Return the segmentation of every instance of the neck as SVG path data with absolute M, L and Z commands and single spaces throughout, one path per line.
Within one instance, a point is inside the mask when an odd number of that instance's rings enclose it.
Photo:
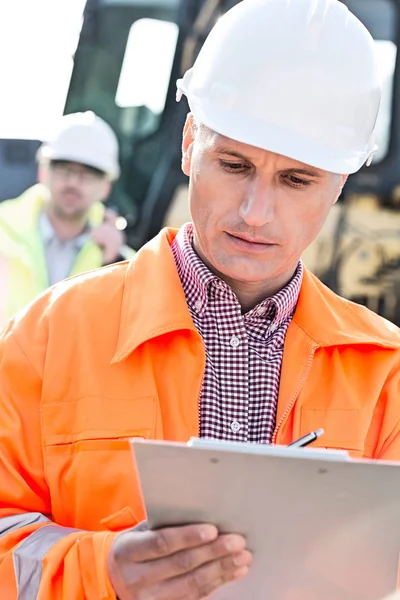
M 87 224 L 87 215 L 80 215 L 73 218 L 66 218 L 61 215 L 57 214 L 51 206 L 47 206 L 46 213 L 54 229 L 59 240 L 64 241 L 78 237 L 84 230 Z
M 270 280 L 261 282 L 247 282 L 234 280 L 222 274 L 217 273 L 219 277 L 227 283 L 235 294 L 244 313 L 248 312 L 265 299 L 273 296 L 285 287 L 294 275 L 296 269 L 291 269 L 290 271 Z

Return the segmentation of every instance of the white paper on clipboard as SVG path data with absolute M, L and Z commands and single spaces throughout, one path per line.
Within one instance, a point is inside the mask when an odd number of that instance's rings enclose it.
M 381 600 L 396 588 L 400 547 L 400 464 L 347 460 L 343 457 L 274 446 L 262 453 L 241 450 L 229 450 L 217 444 L 192 445 L 164 442 L 136 440 L 132 443 L 150 528 L 202 522 L 213 523 L 223 532 L 234 532 L 244 534 L 254 557 L 249 576 L 245 579 L 222 587 L 210 596 L 210 600 Z

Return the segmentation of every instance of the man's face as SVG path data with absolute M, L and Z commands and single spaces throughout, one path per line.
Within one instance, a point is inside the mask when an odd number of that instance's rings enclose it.
M 276 281 L 277 289 L 283 286 L 292 276 L 302 253 L 317 236 L 331 207 L 339 196 L 346 177 L 325 172 L 289 158 L 247 145 L 222 136 L 201 126 L 194 131 L 192 118 L 190 115 L 185 127 L 183 145 L 183 170 L 190 178 L 189 200 L 195 235 L 195 248 L 206 264 L 229 283 L 229 280 L 256 285 L 266 281 Z
M 39 180 L 47 186 L 50 192 L 50 206 L 56 216 L 68 220 L 79 220 L 83 218 L 94 203 L 105 200 L 110 191 L 110 184 L 105 175 L 93 168 L 77 163 L 66 161 L 54 161 L 48 165 L 42 166 L 39 172 Z

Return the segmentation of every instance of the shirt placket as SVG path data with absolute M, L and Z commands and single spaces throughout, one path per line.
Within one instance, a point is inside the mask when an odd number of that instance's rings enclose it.
M 279 388 L 280 366 L 282 361 L 283 347 L 280 342 L 280 336 L 278 332 L 264 331 L 264 339 L 260 339 L 259 332 L 252 330 L 249 334 L 250 343 L 249 352 L 250 357 L 249 384 L 251 392 L 249 402 L 249 441 L 260 443 L 270 443 L 275 426 L 277 400 Z M 280 326 L 283 333 L 284 326 Z
M 269 443 L 274 432 L 282 355 L 282 349 L 268 347 L 275 346 L 275 338 L 279 333 L 283 341 L 296 304 L 302 277 L 302 266 L 300 262 L 294 279 L 272 298 L 266 299 L 243 317 L 236 296 L 226 283 L 216 277 L 201 261 L 192 248 L 193 232 L 190 223 L 179 232 L 172 248 L 193 321 L 204 341 L 206 350 L 206 364 L 200 398 L 200 437 L 243 442 Z
M 220 358 L 221 396 L 224 418 L 224 439 L 231 441 L 244 442 L 248 441 L 249 427 L 249 342 L 239 304 L 229 299 L 229 294 L 222 284 L 217 297 L 217 303 L 221 303 L 218 310 L 221 316 L 218 320 L 220 332 L 221 348 Z

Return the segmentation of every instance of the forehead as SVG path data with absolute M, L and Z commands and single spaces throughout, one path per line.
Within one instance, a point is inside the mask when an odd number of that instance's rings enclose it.
M 260 165 L 268 165 L 277 169 L 296 169 L 310 172 L 310 174 L 321 175 L 325 174 L 326 172 L 294 159 L 260 148 L 246 144 L 220 134 L 205 127 L 200 133 L 200 141 L 206 151 L 215 154 L 226 154 L 232 156 L 236 156 L 239 158 L 243 158 L 257 166 Z

